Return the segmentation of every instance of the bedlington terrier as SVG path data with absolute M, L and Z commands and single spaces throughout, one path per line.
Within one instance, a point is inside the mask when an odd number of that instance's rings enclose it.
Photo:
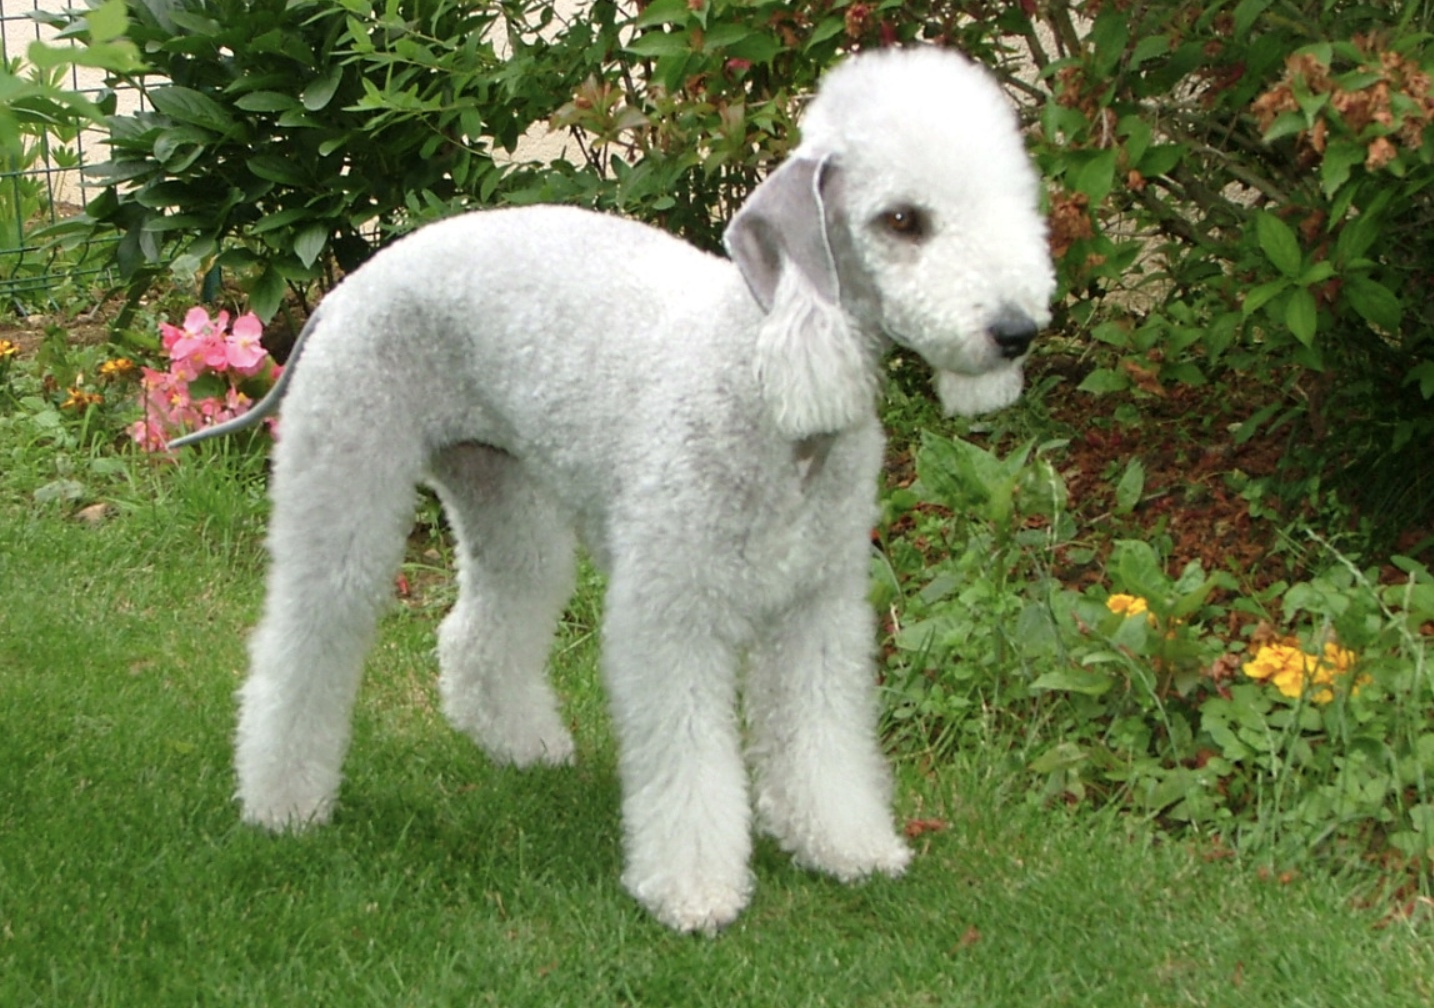
M 279 831 L 325 822 L 334 810 L 362 663 L 402 555 L 419 483 L 435 487 L 457 534 L 459 598 L 438 632 L 443 712 L 498 762 L 522 767 L 572 761 L 575 745 L 544 671 L 556 621 L 574 583 L 574 549 L 581 540 L 607 578 L 601 661 L 619 743 L 626 889 L 662 922 L 681 931 L 713 931 L 731 922 L 750 899 L 753 826 L 771 836 L 801 864 L 847 881 L 902 873 L 911 855 L 892 819 L 889 773 L 876 732 L 875 619 L 867 599 L 869 546 L 883 438 L 876 411 L 884 351 L 893 344 L 917 352 L 936 369 L 938 390 L 949 410 L 974 413 L 1006 405 L 1020 393 L 1022 360 L 1047 315 L 1054 282 L 1035 177 L 1008 100 L 983 69 L 954 53 L 925 47 L 854 56 L 826 76 L 803 118 L 801 146 L 751 196 L 727 227 L 728 262 L 639 223 L 563 207 L 480 211 L 426 226 L 375 256 L 327 297 L 301 337 L 302 358 L 271 396 L 238 422 L 199 433 L 222 433 L 271 413 L 287 389 L 273 472 L 267 603 L 251 642 L 251 671 L 241 690 L 236 764 L 243 819 Z

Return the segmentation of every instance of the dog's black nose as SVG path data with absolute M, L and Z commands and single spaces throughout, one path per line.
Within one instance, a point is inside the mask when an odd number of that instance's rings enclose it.
M 988 331 L 1005 359 L 1015 359 L 1025 355 L 1038 331 L 1034 321 L 1025 313 L 1015 310 L 1006 310 L 991 324 Z

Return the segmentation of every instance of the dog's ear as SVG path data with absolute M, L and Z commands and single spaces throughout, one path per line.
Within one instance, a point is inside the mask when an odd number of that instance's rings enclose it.
M 756 366 L 761 392 L 783 434 L 798 439 L 845 429 L 870 413 L 877 383 L 877 362 L 841 305 L 841 287 L 828 231 L 839 212 L 824 197 L 840 169 L 830 155 L 819 159 L 796 157 L 784 163 L 756 189 L 730 223 L 723 241 L 765 316 L 757 335 Z
M 840 302 L 840 289 L 828 235 L 823 188 L 838 169 L 830 156 L 819 159 L 797 157 L 783 163 L 751 193 L 722 236 L 726 247 L 759 304 L 767 311 L 772 310 L 782 274 L 794 268 L 814 297 L 832 303 Z

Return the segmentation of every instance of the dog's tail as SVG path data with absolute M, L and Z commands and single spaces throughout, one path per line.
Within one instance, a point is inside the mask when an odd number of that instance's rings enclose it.
M 254 426 L 278 410 L 300 356 L 306 339 L 317 323 L 322 311 L 321 307 L 311 315 L 296 340 L 286 364 L 275 384 L 261 400 L 245 413 L 219 424 L 204 428 L 168 442 L 166 448 L 173 450 L 213 438 L 224 436 L 244 430 Z

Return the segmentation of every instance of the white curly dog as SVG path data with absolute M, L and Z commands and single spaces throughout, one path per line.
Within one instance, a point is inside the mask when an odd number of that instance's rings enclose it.
M 238 793 L 245 820 L 279 831 L 324 822 L 334 810 L 362 663 L 401 558 L 420 482 L 435 487 L 457 532 L 460 595 L 438 632 L 444 713 L 498 762 L 522 766 L 570 762 L 575 746 L 544 670 L 557 618 L 572 589 L 579 538 L 607 577 L 601 661 L 619 742 L 627 890 L 667 926 L 710 933 L 733 920 L 750 898 L 753 819 L 800 863 L 846 881 L 902 873 L 911 855 L 892 820 L 889 773 L 877 738 L 873 613 L 867 599 L 869 544 L 883 439 L 875 408 L 887 348 L 913 349 L 937 370 L 938 391 L 949 410 L 970 413 L 1004 406 L 1020 394 L 1022 357 L 1047 317 L 1054 284 L 1037 187 L 1009 102 L 984 70 L 951 51 L 911 48 L 856 56 L 828 74 L 803 119 L 803 143 L 752 195 L 725 232 L 731 263 L 641 224 L 573 209 L 538 207 L 473 213 L 428 226 L 379 253 L 326 299 L 301 338 L 302 360 L 268 399 L 240 421 L 200 432 L 202 438 L 255 422 L 286 396 L 273 477 L 267 602 L 253 641 L 237 736 Z

